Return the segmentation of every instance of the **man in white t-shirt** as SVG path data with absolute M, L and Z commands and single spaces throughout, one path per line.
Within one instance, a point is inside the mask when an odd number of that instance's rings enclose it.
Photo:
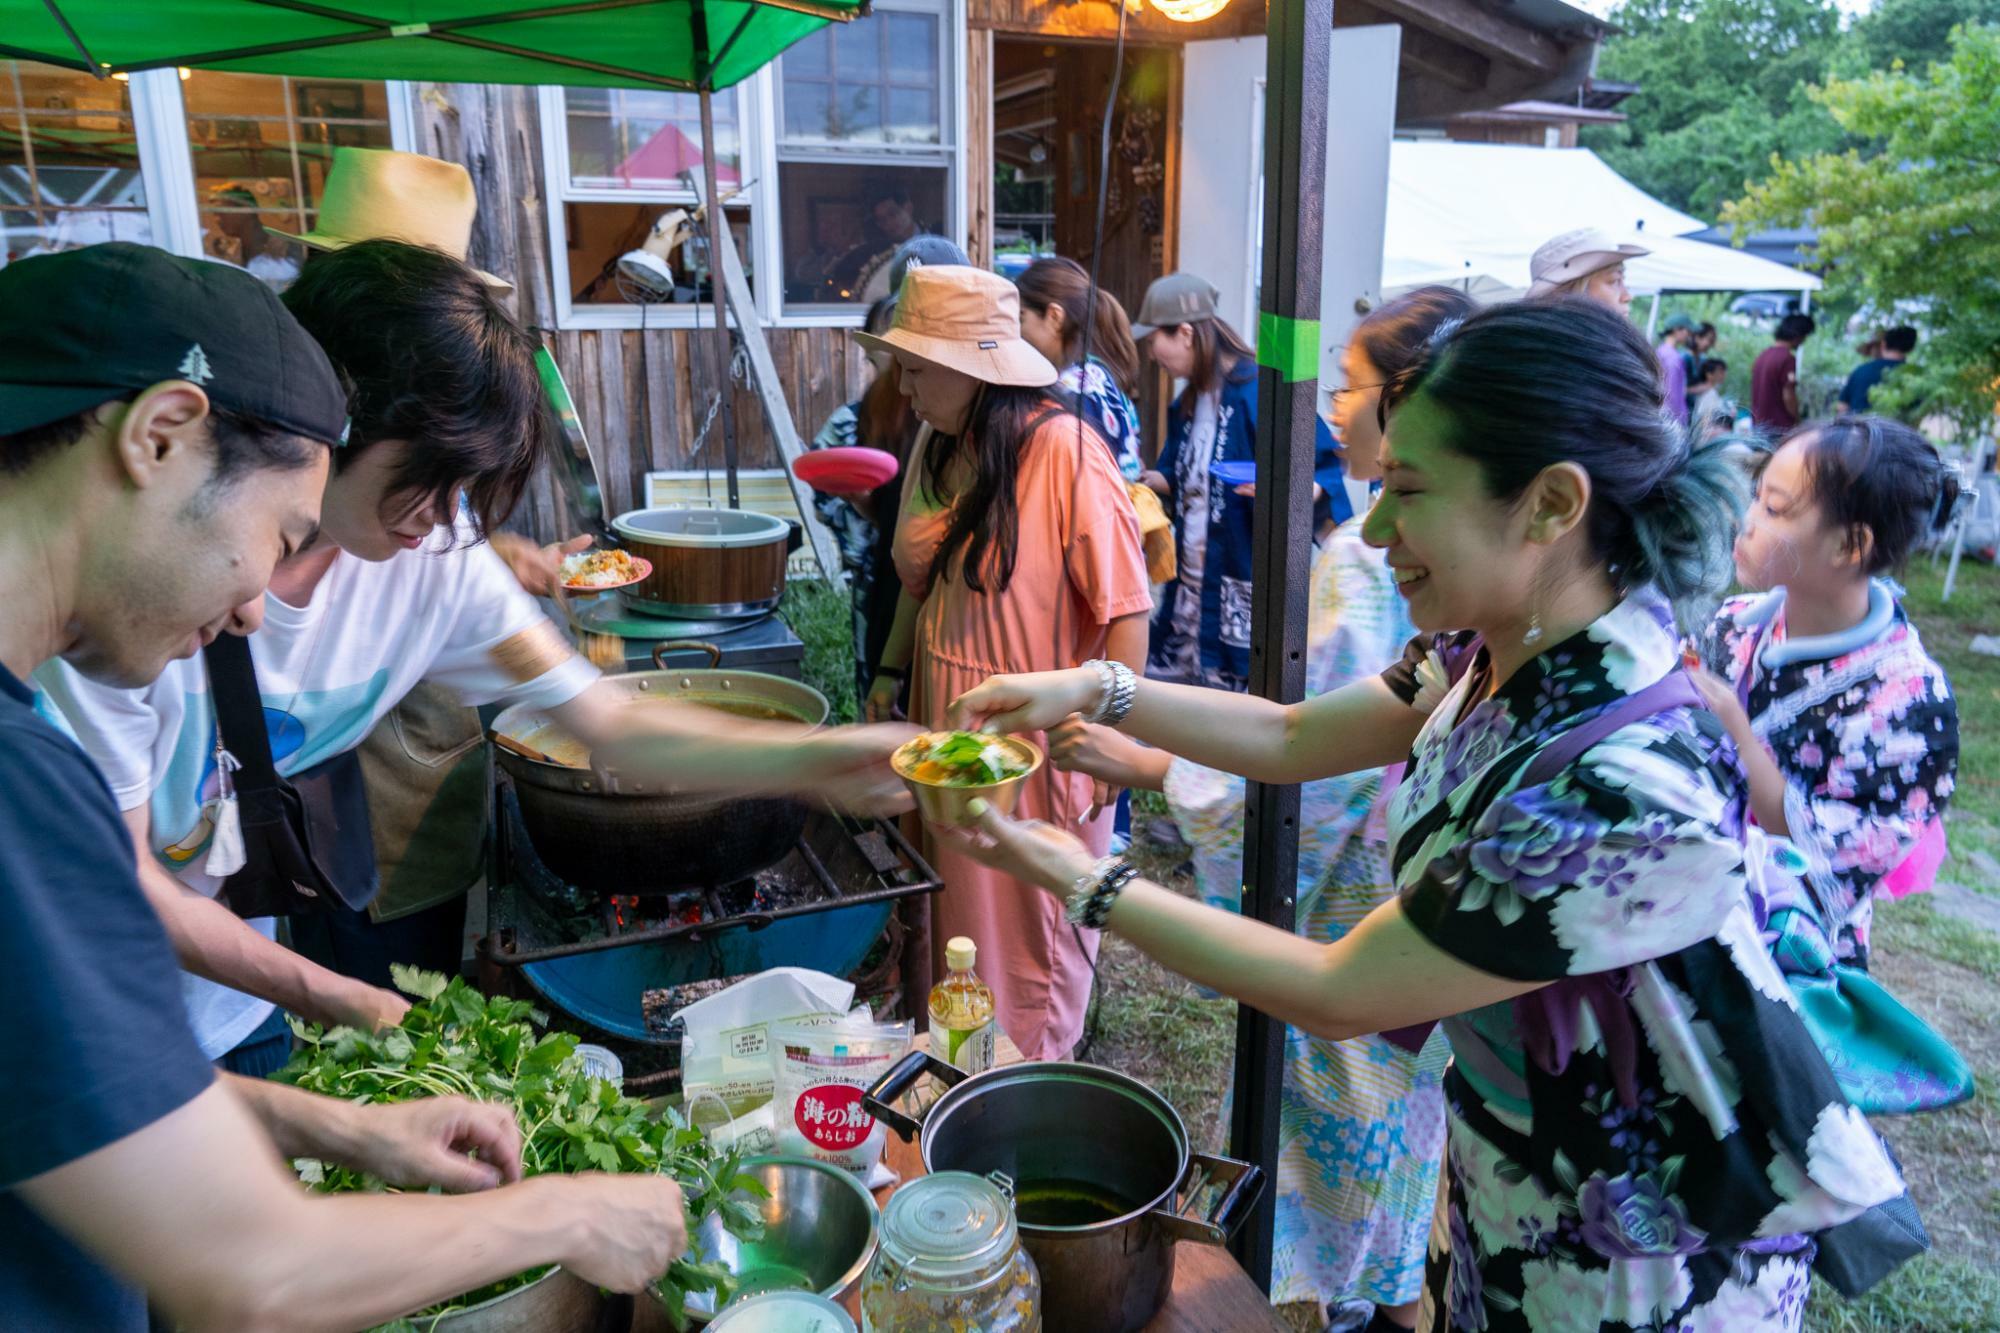
M 319 537 L 278 566 L 263 601 L 263 627 L 249 638 L 277 771 L 290 777 L 352 750 L 419 681 L 440 682 L 470 705 L 501 700 L 534 704 L 593 747 L 620 746 L 620 763 L 731 791 L 787 791 L 855 805 L 895 800 L 886 758 L 908 728 L 852 728 L 813 733 L 683 708 L 629 709 L 549 621 L 479 534 L 504 519 L 554 438 L 534 361 L 535 340 L 506 314 L 474 271 L 435 250 L 374 240 L 314 259 L 283 300 L 353 384 L 353 431 L 326 484 Z M 141 877 L 188 972 L 183 986 L 202 1053 L 243 1073 L 246 1038 L 285 1050 L 273 1006 L 323 1021 L 375 1026 L 396 1021 L 408 1004 L 397 995 L 341 977 L 276 944 L 273 920 L 242 921 L 214 899 L 220 883 L 205 868 L 219 783 L 217 733 L 204 666 L 178 661 L 150 688 L 122 692 L 88 681 L 59 664 L 37 676 L 46 703 L 102 768 L 141 848 Z

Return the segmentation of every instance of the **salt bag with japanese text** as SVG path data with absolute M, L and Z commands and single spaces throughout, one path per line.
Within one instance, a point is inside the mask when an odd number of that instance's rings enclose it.
M 774 1061 L 776 1151 L 807 1156 L 855 1172 L 872 1188 L 895 1179 L 880 1163 L 887 1131 L 862 1105 L 863 1090 L 881 1077 L 910 1049 L 914 1027 L 910 1021 L 888 1024 L 873 1022 L 862 1009 L 835 1024 L 773 1023 L 770 1030 Z

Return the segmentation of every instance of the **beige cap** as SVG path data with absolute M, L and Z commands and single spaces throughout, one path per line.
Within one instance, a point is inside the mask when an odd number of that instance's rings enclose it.
M 464 262 L 478 205 L 473 184 L 464 166 L 417 154 L 388 150 L 337 147 L 325 181 L 314 230 L 300 235 L 270 229 L 273 233 L 319 249 L 336 250 L 364 240 L 398 240 L 435 249 Z M 512 283 L 491 274 L 475 270 L 486 283 L 503 293 L 513 291 Z
M 948 940 L 945 949 L 945 956 L 948 968 L 955 970 L 969 970 L 974 967 L 976 956 L 976 943 L 971 937 L 957 936 Z
M 899 294 L 893 327 L 879 336 L 857 331 L 853 336 L 864 348 L 878 348 L 906 355 L 963 373 L 988 384 L 1043 388 L 1058 380 L 1056 368 L 1020 335 L 1018 288 L 1000 275 L 969 266 L 927 265 L 909 270 Z
M 1530 296 L 1546 295 L 1563 285 L 1627 260 L 1652 253 L 1647 248 L 1618 238 L 1598 228 L 1583 228 L 1563 233 L 1546 242 L 1533 253 L 1530 266 L 1531 277 Z

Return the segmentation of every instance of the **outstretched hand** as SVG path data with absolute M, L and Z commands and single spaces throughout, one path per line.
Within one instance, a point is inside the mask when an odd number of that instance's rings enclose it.
M 891 768 L 890 757 L 896 749 L 923 733 L 917 728 L 906 724 L 886 723 L 838 728 L 814 734 L 803 743 L 804 758 L 818 795 L 832 808 L 867 817 L 890 817 L 911 809 L 914 803 L 907 787 Z
M 1094 668 L 1082 667 L 1059 671 L 1013 675 L 995 675 L 952 701 L 947 710 L 947 727 L 958 730 L 981 730 L 996 735 L 1048 730 L 1073 714 L 1088 712 L 1097 704 L 1102 682 Z
M 579 535 L 560 543 L 538 546 L 526 538 L 507 532 L 495 532 L 489 537 L 490 544 L 506 563 L 524 590 L 537 597 L 561 597 L 561 563 L 566 556 L 580 552 L 592 545 L 594 538 L 588 534 Z
M 940 831 L 977 862 L 1059 896 L 1066 894 L 1079 878 L 1091 872 L 1098 861 L 1085 844 L 1069 832 L 1039 820 L 1014 821 L 983 800 L 974 800 L 967 807 L 975 822 L 967 827 Z

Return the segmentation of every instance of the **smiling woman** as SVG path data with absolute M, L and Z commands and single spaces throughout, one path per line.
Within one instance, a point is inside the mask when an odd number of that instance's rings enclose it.
M 1445 333 L 1387 395 L 1386 491 L 1362 530 L 1387 555 L 1420 633 L 1389 672 L 1294 705 L 1144 680 L 1121 721 L 1124 731 L 1188 758 L 1270 783 L 1308 780 L 1409 756 L 1387 814 L 1396 896 L 1328 946 L 1208 908 L 1094 859 L 1066 830 L 984 814 L 965 852 L 1067 901 L 1073 920 L 1116 931 L 1170 968 L 1317 1035 L 1335 1038 L 1441 1024 L 1451 1047 L 1447 1171 L 1426 1280 L 1433 1328 L 1525 1333 L 1557 1327 L 1666 1326 L 1797 1333 L 1816 1253 L 1835 1256 L 1826 1273 L 1852 1295 L 1914 1253 L 1907 1231 L 1856 1219 L 1904 1194 L 1894 1165 L 1816 1047 L 1756 931 L 1742 841 L 1746 788 L 1735 750 L 1683 671 L 1670 600 L 1695 606 L 1725 584 L 1741 474 L 1716 450 L 1692 453 L 1659 413 L 1657 367 L 1643 339 L 1609 308 L 1576 299 L 1486 308 Z M 1109 711 L 1095 670 L 993 678 L 954 701 L 949 724 L 1015 731 Z

